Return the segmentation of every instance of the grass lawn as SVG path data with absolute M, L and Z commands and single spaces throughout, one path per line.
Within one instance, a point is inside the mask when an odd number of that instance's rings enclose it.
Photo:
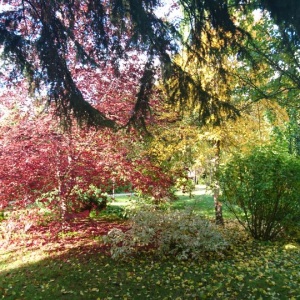
M 46 228 L 42 231 L 36 228 L 21 236 L 17 243 L 2 243 L 0 250 L 0 298 L 12 300 L 22 299 L 31 300 L 40 299 L 45 300 L 72 299 L 135 299 L 241 299 L 300 299 L 300 248 L 296 243 L 280 241 L 275 243 L 254 241 L 232 224 L 227 215 L 227 236 L 232 242 L 231 248 L 221 255 L 204 257 L 196 261 L 188 261 L 180 262 L 170 258 L 159 258 L 148 255 L 131 258 L 126 262 L 114 261 L 109 257 L 107 247 L 103 246 L 99 237 L 112 227 L 117 226 L 121 227 L 127 225 L 119 222 L 95 221 L 89 222 L 85 220 L 71 224 L 69 230 L 52 236 L 50 228 Z M 203 190 L 198 190 L 192 199 L 183 195 L 172 205 L 176 208 L 181 208 L 186 205 L 195 207 L 201 213 L 213 217 L 213 205 L 211 196 L 203 194 Z M 129 199 L 125 196 L 117 199 L 114 205 L 126 205 Z
M 174 209 L 182 209 L 186 207 L 191 207 L 201 215 L 212 219 L 215 217 L 214 206 L 213 200 L 210 191 L 207 191 L 204 185 L 198 185 L 193 193 L 191 198 L 187 193 L 177 192 L 176 195 L 179 198 L 171 204 Z M 116 195 L 111 205 L 124 207 L 129 204 L 139 200 L 133 195 L 122 195 L 120 196 Z M 227 210 L 226 205 L 223 208 L 223 214 L 224 218 L 233 218 L 232 214 Z

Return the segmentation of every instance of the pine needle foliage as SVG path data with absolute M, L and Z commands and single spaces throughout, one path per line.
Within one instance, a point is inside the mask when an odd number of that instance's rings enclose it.
M 82 92 L 78 87 L 71 70 L 71 65 L 80 64 L 89 68 L 103 68 L 103 63 L 113 65 L 117 75 L 123 61 L 129 60 L 132 53 L 139 53 L 145 59 L 144 72 L 140 79 L 140 88 L 136 96 L 136 104 L 129 123 L 144 126 L 149 109 L 150 94 L 155 90 L 155 80 L 159 74 L 166 86 L 172 80 L 177 80 L 178 84 L 170 87 L 168 96 L 171 101 L 185 106 L 187 95 L 200 101 L 199 117 L 205 121 L 214 110 L 224 109 L 231 114 L 237 113 L 223 101 L 219 100 L 192 77 L 188 76 L 183 67 L 174 62 L 174 55 L 185 49 L 203 63 L 207 60 L 214 65 L 220 77 L 224 77 L 224 69 L 220 58 L 229 48 L 236 53 L 246 51 L 242 41 L 248 37 L 247 33 L 240 29 L 234 21 L 234 11 L 243 9 L 266 8 L 282 28 L 288 29 L 289 34 L 287 36 L 299 41 L 299 22 L 297 16 L 299 9 L 295 0 L 285 1 L 285 5 L 281 5 L 281 1 L 261 0 L 238 0 L 234 1 L 222 0 L 179 0 L 173 5 L 182 7 L 183 17 L 177 25 L 155 14 L 164 3 L 159 0 L 112 0 L 108 1 L 94 0 L 25 0 L 13 1 L 5 0 L 1 2 L 5 8 L 0 13 L 0 43 L 4 59 L 15 65 L 10 70 L 9 81 L 16 82 L 21 75 L 29 80 L 31 90 L 33 94 L 41 90 L 47 90 L 47 103 L 54 103 L 58 114 L 66 126 L 71 125 L 73 116 L 81 124 L 99 127 L 116 127 L 115 122 L 93 107 L 84 97 Z M 188 37 L 186 40 L 181 29 L 189 25 Z M 214 47 L 213 41 L 217 38 L 223 46 L 219 48 Z

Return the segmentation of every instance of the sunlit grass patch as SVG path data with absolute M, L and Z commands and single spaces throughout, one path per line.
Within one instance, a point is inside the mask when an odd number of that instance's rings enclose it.
M 198 259 L 181 261 L 176 260 L 172 257 L 154 256 L 139 253 L 125 261 L 115 261 L 108 255 L 109 249 L 105 248 L 102 237 L 109 229 L 118 226 L 124 229 L 127 221 L 113 223 L 109 218 L 104 219 L 100 216 L 99 220 L 91 218 L 87 220 L 77 221 L 67 230 L 52 237 L 49 232 L 42 237 L 36 232 L 36 242 L 40 237 L 40 243 L 35 243 L 28 239 L 19 245 L 8 249 L 0 249 L 0 299 L 15 300 L 35 300 L 70 299 L 74 300 L 91 299 L 95 300 L 100 299 L 132 299 L 136 300 L 155 299 L 186 299 L 226 299 L 230 300 L 241 299 L 279 299 L 300 299 L 300 246 L 294 241 L 263 242 L 253 240 L 239 225 L 228 216 L 225 221 L 225 228 L 219 229 L 228 241 L 230 246 L 221 253 L 215 254 L 207 253 Z M 204 214 L 210 218 L 214 217 L 213 199 L 210 195 L 196 194 L 191 198 L 187 195 L 179 195 L 179 199 L 171 203 L 174 209 L 181 209 L 185 207 L 193 208 L 197 212 Z M 122 196 L 109 206 L 113 207 L 111 212 L 127 206 L 130 202 L 128 196 Z M 27 237 L 33 240 L 34 234 L 29 232 Z M 30 241 L 30 247 L 25 246 Z
M 170 202 L 170 206 L 175 209 L 191 208 L 195 211 L 201 215 L 210 219 L 212 219 L 215 217 L 214 204 L 213 198 L 210 191 L 205 188 L 207 187 L 203 186 L 197 186 L 196 189 L 192 193 L 192 197 L 188 196 L 190 195 L 177 190 L 176 195 L 177 199 Z M 118 195 L 116 193 L 115 198 L 111 199 L 110 206 L 128 207 L 133 204 L 137 204 L 141 202 L 135 194 L 125 195 L 124 194 Z M 223 213 L 225 218 L 232 218 L 232 216 L 225 206 L 223 208 Z
M 231 256 L 220 260 L 210 259 L 198 262 L 190 261 L 175 261 L 168 259 L 153 260 L 146 256 L 142 256 L 125 262 L 114 261 L 100 253 L 77 256 L 59 256 L 36 261 L 33 256 L 31 262 L 9 270 L 2 270 L 0 274 L 0 294 L 2 298 L 11 300 L 20 299 L 50 299 L 157 299 L 294 299 L 298 299 L 300 292 L 300 251 L 286 251 L 279 245 L 261 243 L 249 241 L 248 243 L 236 245 Z

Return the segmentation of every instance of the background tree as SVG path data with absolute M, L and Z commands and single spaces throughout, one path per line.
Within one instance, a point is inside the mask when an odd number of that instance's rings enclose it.
M 161 166 L 179 178 L 183 174 L 187 175 L 187 173 L 194 165 L 199 153 L 198 151 L 199 147 L 199 135 L 198 128 L 192 124 L 190 124 L 188 119 L 183 119 L 178 111 L 177 112 L 168 106 L 163 109 L 160 109 L 156 116 L 158 122 L 149 127 L 152 135 L 147 144 L 147 150 L 149 154 L 157 164 Z
M 186 73 L 197 85 L 191 85 L 191 90 L 200 86 L 207 96 L 207 103 L 205 107 L 210 109 L 206 114 L 210 116 L 204 123 L 199 112 L 203 109 L 202 102 L 194 98 L 194 92 L 190 93 L 180 111 L 183 119 L 198 127 L 198 139 L 208 146 L 205 151 L 207 155 L 202 164 L 206 166 L 210 184 L 213 190 L 217 222 L 223 224 L 221 206 L 219 199 L 219 184 L 215 175 L 218 170 L 221 158 L 225 158 L 235 152 L 246 151 L 255 145 L 262 145 L 270 143 L 274 137 L 276 131 L 284 129 L 284 122 L 288 122 L 288 117 L 285 109 L 275 98 L 267 97 L 258 99 L 254 97 L 256 90 L 269 90 L 268 85 L 274 73 L 267 73 L 259 74 L 256 69 L 248 67 L 246 73 L 244 69 L 240 73 L 235 70 L 240 70 L 240 65 L 247 66 L 242 62 L 240 62 L 238 56 L 230 50 L 219 59 L 219 66 L 223 68 L 225 74 L 222 78 L 215 67 L 216 63 L 215 57 L 207 54 L 205 62 L 201 61 L 202 56 L 194 50 L 186 53 L 185 60 L 181 61 Z M 216 51 L 224 46 L 217 38 L 213 39 L 213 30 L 210 34 L 210 41 L 215 43 L 208 46 L 207 51 L 213 46 Z M 265 70 L 269 68 L 264 61 L 259 61 L 260 70 Z M 245 80 L 241 86 L 241 73 Z M 169 84 L 181 84 L 174 80 Z M 247 61 L 251 66 L 252 57 Z M 231 114 L 233 106 L 236 114 Z M 207 36 L 202 40 L 208 40 Z

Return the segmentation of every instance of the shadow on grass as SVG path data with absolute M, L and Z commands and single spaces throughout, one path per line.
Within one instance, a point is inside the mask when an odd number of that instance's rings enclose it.
M 52 254 L 39 260 L 34 259 L 34 250 L 31 250 L 31 260 L 9 270 L 1 270 L 0 275 L 0 298 L 8 300 L 35 300 L 39 299 L 48 300 L 73 299 L 71 300 L 108 299 L 215 299 L 295 299 L 300 295 L 300 279 L 298 275 L 300 270 L 299 251 L 284 251 L 271 245 L 259 245 L 254 252 L 242 245 L 243 248 L 232 250 L 232 255 L 226 259 L 220 260 L 185 261 L 181 262 L 170 259 L 155 259 L 151 256 L 147 257 L 132 258 L 126 262 L 113 261 L 110 257 L 103 253 L 101 246 L 95 247 L 83 246 L 71 249 L 60 255 Z M 6 262 L 13 259 L 11 255 Z
M 197 272 L 193 274 L 191 270 L 195 271 L 199 268 L 193 263 L 188 267 L 186 263 L 176 262 L 172 260 L 163 260 L 159 261 L 144 257 L 132 259 L 126 262 L 118 262 L 113 260 L 108 256 L 102 253 L 101 249 L 91 249 L 86 246 L 79 249 L 73 249 L 64 254 L 41 259 L 40 261 L 29 263 L 8 271 L 0 271 L 0 298 L 11 300 L 21 299 L 35 300 L 39 299 L 48 300 L 70 299 L 74 300 L 81 299 L 153 299 L 175 299 L 179 297 L 191 299 L 202 291 L 195 292 L 194 284 L 200 280 L 203 275 Z M 184 288 L 184 281 L 187 288 Z
M 30 262 L 19 267 L 6 271 L 5 270 L 0 273 L 0 298 L 13 300 L 18 299 L 26 299 L 30 300 L 41 299 L 45 300 L 62 299 L 97 299 L 98 296 L 102 298 L 111 293 L 105 289 L 108 287 L 112 290 L 116 291 L 115 286 L 108 284 L 111 277 L 114 271 L 107 267 L 113 263 L 107 258 L 103 259 L 103 255 L 99 249 L 99 254 L 95 253 L 97 249 L 88 247 L 81 247 L 70 250 L 63 254 L 57 256 L 52 254 L 50 257 L 41 259 L 40 261 Z
M 11 300 L 58 300 L 65 299 L 69 300 L 125 299 L 129 300 L 150 299 L 281 299 L 296 299 L 300 294 L 300 249 L 296 247 L 289 251 L 278 245 L 270 243 L 266 244 L 245 239 L 233 245 L 222 259 L 216 259 L 212 257 L 203 258 L 198 261 L 187 261 L 179 262 L 171 258 L 167 259 L 144 255 L 136 258 L 130 257 L 127 262 L 115 261 L 108 256 L 108 248 L 103 246 L 99 237 L 102 233 L 104 227 L 111 227 L 104 223 L 92 222 L 88 229 L 84 226 L 84 222 L 74 226 L 70 232 L 60 236 L 58 248 L 50 242 L 42 247 L 36 246 L 27 250 L 26 246 L 10 248 L 10 250 L 0 249 L 0 299 Z M 173 207 L 179 209 L 190 207 L 209 218 L 214 218 L 214 207 L 212 195 L 199 194 L 190 199 L 188 195 L 180 195 L 179 199 L 172 203 Z M 225 207 L 223 216 L 228 216 Z

